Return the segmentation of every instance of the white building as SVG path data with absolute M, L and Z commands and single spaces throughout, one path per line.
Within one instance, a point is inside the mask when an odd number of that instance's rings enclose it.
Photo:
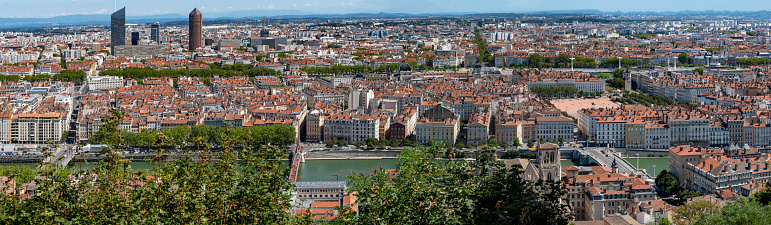
M 366 112 L 370 102 L 374 97 L 374 92 L 371 90 L 367 90 L 358 89 L 351 91 L 348 97 L 348 109 L 355 110 L 360 113 L 364 113 Z
M 93 90 L 110 89 L 119 88 L 124 86 L 124 81 L 121 77 L 111 76 L 91 76 L 87 78 L 88 90 Z
M 597 122 L 596 138 L 596 142 L 599 146 L 618 147 L 624 147 L 626 138 L 625 129 L 626 121 L 622 119 L 617 119 L 610 116 L 609 118 L 601 120 Z

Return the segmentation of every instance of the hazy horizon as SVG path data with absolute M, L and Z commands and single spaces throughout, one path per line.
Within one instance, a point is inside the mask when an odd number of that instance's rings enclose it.
M 218 14 L 246 10 L 295 10 L 305 14 L 338 14 L 361 13 L 408 13 L 412 14 L 433 13 L 506 13 L 573 10 L 597 10 L 605 12 L 655 12 L 678 11 L 705 11 L 709 10 L 722 11 L 759 11 L 768 9 L 757 7 L 768 3 L 757 0 L 749 0 L 742 4 L 734 4 L 726 5 L 724 1 L 708 0 L 696 3 L 656 0 L 647 1 L 643 4 L 633 4 L 607 0 L 572 1 L 566 0 L 556 0 L 548 1 L 544 0 L 516 1 L 494 0 L 486 1 L 430 0 L 345 0 L 341 1 L 329 0 L 291 0 L 280 2 L 236 0 L 206 1 L 197 0 L 187 1 L 153 1 L 145 0 L 123 1 L 71 0 L 35 0 L 31 1 L 10 1 L 0 3 L 0 18 L 46 18 L 70 15 L 109 14 L 117 8 L 127 7 L 127 16 L 146 16 L 168 14 L 178 14 L 185 15 L 196 7 L 205 14 Z

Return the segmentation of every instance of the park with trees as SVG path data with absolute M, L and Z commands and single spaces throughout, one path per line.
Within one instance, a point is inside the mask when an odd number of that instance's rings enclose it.
M 121 69 L 110 69 L 99 72 L 101 76 L 117 76 L 125 78 L 137 79 L 138 81 L 148 77 L 170 77 L 174 78 L 183 77 L 191 77 L 210 78 L 216 75 L 222 77 L 245 76 L 253 77 L 256 76 L 281 76 L 283 72 L 267 68 L 261 67 L 250 68 L 250 65 L 242 64 L 227 65 L 219 66 L 216 64 L 209 64 L 211 69 L 168 69 L 154 70 L 153 68 L 145 67 L 129 67 Z

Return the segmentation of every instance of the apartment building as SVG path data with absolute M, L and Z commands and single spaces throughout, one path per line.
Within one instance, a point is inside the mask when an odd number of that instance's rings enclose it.
M 522 139 L 523 143 L 532 142 L 538 142 L 537 125 L 535 119 L 529 119 L 521 122 L 522 129 Z
M 701 163 L 702 158 L 707 158 L 715 156 L 720 156 L 724 155 L 724 149 L 694 147 L 689 145 L 681 145 L 669 148 L 669 171 L 677 178 L 682 187 L 692 187 L 695 181 L 693 173 L 689 166 L 689 164 L 695 165 Z
M 709 132 L 710 120 L 707 116 L 691 113 L 686 114 L 676 114 L 667 116 L 664 121 L 670 126 L 670 145 L 681 145 L 688 144 L 705 147 L 709 146 Z
M 510 143 L 514 142 L 514 140 L 519 138 L 521 145 L 522 143 L 522 132 L 523 134 L 522 128 L 521 121 L 515 120 L 509 121 L 498 121 L 495 126 L 495 137 L 498 142 L 503 142 Z
M 324 134 L 323 136 L 325 141 L 336 140 L 344 140 L 350 142 L 365 142 L 369 138 L 380 139 L 380 118 L 378 115 L 358 114 L 352 114 L 344 111 L 343 113 L 333 114 L 325 118 L 323 128 Z
M 669 148 L 670 144 L 670 135 L 669 126 L 666 124 L 660 123 L 653 121 L 649 121 L 644 124 L 644 141 L 644 148 L 649 149 L 664 149 Z
M 569 118 L 562 116 L 557 117 L 536 117 L 536 128 L 537 138 L 539 141 L 542 140 L 547 142 L 558 141 L 569 142 L 573 141 L 574 131 L 575 125 L 573 120 Z
M 69 120 L 66 115 L 56 112 L 49 113 L 38 113 L 6 114 L 1 117 L 0 126 L 5 132 L 0 133 L 7 133 L 0 136 L 0 142 L 5 143 L 34 144 L 46 144 L 50 141 L 58 142 L 62 137 L 63 132 L 68 130 Z
M 626 137 L 625 140 L 625 144 L 626 148 L 646 148 L 646 125 L 644 121 L 640 120 L 631 120 L 625 124 L 625 133 Z
M 624 147 L 626 143 L 626 133 L 625 135 L 626 127 L 626 120 L 619 117 L 610 117 L 606 118 L 602 118 L 597 121 L 596 138 L 596 143 L 601 146 L 614 147 Z
M 489 140 L 490 130 L 490 122 L 491 118 L 490 114 L 485 111 L 478 111 L 471 116 L 468 123 L 467 128 L 467 144 L 473 144 L 477 145 L 480 142 Z
M 456 143 L 460 130 L 460 122 L 453 109 L 445 106 L 441 102 L 434 107 L 425 111 L 422 117 L 417 122 L 415 126 L 415 133 L 416 141 L 425 145 L 435 141 L 444 142 L 453 145 Z
M 324 118 L 325 116 L 321 114 L 318 110 L 313 110 L 306 118 L 306 141 L 323 141 L 324 139 L 323 133 L 324 129 Z
M 308 105 L 313 105 L 317 101 L 330 101 L 338 103 L 345 106 L 347 99 L 345 94 L 341 91 L 337 89 L 328 88 L 320 87 L 309 87 L 303 89 L 303 93 L 304 92 L 308 100 Z
M 576 88 L 580 91 L 586 93 L 603 92 L 605 87 L 605 81 L 597 79 L 592 79 L 588 80 L 578 81 L 575 79 L 545 79 L 545 80 L 534 82 L 528 82 L 527 85 L 528 88 L 537 87 L 571 87 Z
M 442 119 L 431 119 L 423 118 L 417 122 L 415 130 L 416 136 L 416 141 L 424 145 L 427 145 L 435 141 L 447 143 L 451 145 L 455 145 L 460 131 L 459 121 L 456 119 L 449 118 L 441 120 Z
M 371 90 L 356 89 L 356 90 L 351 91 L 348 97 L 348 109 L 355 110 L 360 113 L 366 113 L 371 101 L 374 97 L 374 92 Z
M 647 182 L 640 178 L 636 177 L 631 177 L 627 174 L 617 173 L 616 168 L 609 169 L 605 167 L 597 166 L 584 167 L 572 166 L 562 168 L 562 171 L 569 182 L 566 188 L 567 192 L 565 196 L 571 207 L 572 211 L 577 221 L 585 221 L 602 220 L 603 217 L 620 212 L 620 208 L 637 202 L 655 200 L 656 198 L 656 192 Z

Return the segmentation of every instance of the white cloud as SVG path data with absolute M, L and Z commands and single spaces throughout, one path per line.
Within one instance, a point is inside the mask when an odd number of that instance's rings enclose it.
M 271 10 L 274 9 L 275 9 L 275 5 L 273 4 L 269 4 L 267 7 L 267 9 Z
M 297 7 L 297 4 L 292 4 L 292 7 Z
M 92 14 L 107 14 L 110 12 L 106 9 L 102 9 L 97 11 L 92 12 Z
M 307 3 L 303 5 L 306 7 L 310 7 L 312 5 Z

